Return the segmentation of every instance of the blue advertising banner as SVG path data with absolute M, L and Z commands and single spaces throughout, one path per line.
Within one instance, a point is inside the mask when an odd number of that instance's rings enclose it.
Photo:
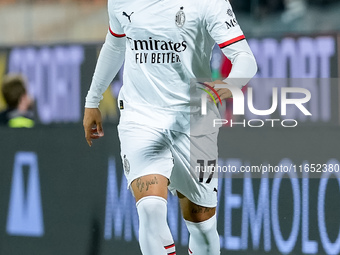
M 0 255 L 51 254 L 140 254 L 138 243 L 138 218 L 133 197 L 127 188 L 122 166 L 116 127 L 110 124 L 104 125 L 105 137 L 95 142 L 93 147 L 89 148 L 85 142 L 82 127 L 78 125 L 39 127 L 32 129 L 13 129 L 1 128 L 0 157 L 0 251 Z M 339 133 L 336 127 L 323 128 L 321 134 L 319 128 L 297 129 L 287 131 L 270 129 L 222 128 L 219 137 L 219 165 L 231 174 L 219 178 L 218 199 L 218 229 L 223 254 L 340 254 L 340 178 Z M 294 165 L 299 172 L 299 165 L 308 166 L 312 175 L 312 164 L 325 164 L 333 169 L 331 173 L 324 173 L 321 178 L 296 178 L 296 173 L 277 171 L 274 178 L 251 178 L 252 167 L 272 167 Z M 168 204 L 168 222 L 173 235 L 178 253 L 186 254 L 188 242 L 188 233 L 182 220 L 177 198 L 169 195 Z M 241 177 L 231 169 L 244 169 Z
M 0 48 L 0 79 L 7 73 L 20 73 L 26 78 L 29 92 L 35 101 L 36 118 L 38 123 L 44 124 L 81 122 L 85 96 L 90 85 L 98 54 L 101 48 L 100 44 L 74 44 L 70 45 L 59 45 L 25 46 L 6 48 Z M 298 36 L 289 36 L 281 38 L 250 38 L 248 41 L 256 58 L 259 70 L 256 76 L 258 80 L 275 78 L 276 79 L 312 79 L 316 82 L 319 78 L 324 82 L 304 86 L 311 91 L 315 99 L 310 107 L 318 108 L 313 121 L 303 120 L 308 125 L 320 124 L 339 125 L 340 121 L 339 114 L 335 112 L 336 118 L 332 115 L 335 109 L 339 109 L 339 91 L 336 87 L 340 85 L 332 83 L 332 78 L 339 77 L 339 62 L 338 39 L 337 34 L 332 35 Z M 119 115 L 116 99 L 123 82 L 121 70 L 116 76 L 108 90 L 104 93 L 104 98 L 100 106 L 105 119 L 116 123 Z M 221 52 L 219 48 L 215 47 L 212 56 L 211 64 L 213 80 L 228 76 L 232 64 Z M 261 92 L 256 94 L 256 100 L 260 102 L 270 101 L 272 97 L 270 86 L 253 83 L 254 88 L 258 87 Z M 229 102 L 221 111 L 229 118 L 231 106 Z M 3 100 L 0 96 L 0 110 L 6 107 Z M 252 117 L 246 112 L 247 118 Z

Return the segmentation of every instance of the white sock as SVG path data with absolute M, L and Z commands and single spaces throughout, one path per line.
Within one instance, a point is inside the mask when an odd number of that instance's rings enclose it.
M 189 243 L 189 251 L 188 251 L 190 255 L 220 255 L 220 241 L 219 236 L 217 230 L 216 215 L 207 220 L 202 222 L 196 223 L 185 220 L 188 230 L 190 234 Z
M 174 242 L 169 228 L 167 222 L 167 202 L 164 198 L 156 196 L 148 196 L 139 200 L 136 205 L 139 217 L 139 241 L 141 250 L 143 255 L 176 255 Z

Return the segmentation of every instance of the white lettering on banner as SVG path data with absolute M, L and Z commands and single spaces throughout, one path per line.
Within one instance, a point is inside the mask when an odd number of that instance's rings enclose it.
M 38 163 L 37 155 L 33 152 L 17 152 L 15 156 L 12 181 L 6 230 L 9 235 L 40 237 L 44 235 L 43 211 L 41 201 L 40 187 Z M 25 183 L 23 171 L 23 166 L 29 167 L 27 185 Z M 25 191 L 25 186 L 28 188 Z
M 254 193 L 251 176 L 250 174 L 246 174 L 244 181 L 243 193 L 242 230 L 242 247 L 244 250 L 248 249 L 248 228 L 250 224 L 251 235 L 253 246 L 255 250 L 259 250 L 260 245 L 261 233 L 262 226 L 263 226 L 264 246 L 264 250 L 267 252 L 271 250 L 271 244 L 270 240 L 271 236 L 270 227 L 270 209 L 269 202 L 270 204 L 269 193 L 269 179 L 264 177 L 261 180 L 259 191 L 257 209 L 255 205 Z
M 272 38 L 258 39 L 249 39 L 248 42 L 257 60 L 259 70 L 256 77 L 259 78 L 331 78 L 330 60 L 335 55 L 336 49 L 336 45 L 335 38 L 331 36 L 322 36 L 314 38 L 304 37 L 295 39 L 293 38 L 284 38 L 280 41 Z
M 104 238 L 108 240 L 112 239 L 112 231 L 113 229 L 115 239 L 123 237 L 125 241 L 131 241 L 133 238 L 138 239 L 138 228 L 139 224 L 138 220 L 138 216 L 135 204 L 135 200 L 130 192 L 127 188 L 127 182 L 125 177 L 123 174 L 122 176 L 120 188 L 119 187 L 116 174 L 116 164 L 114 158 L 110 158 L 108 164 L 108 174 L 107 187 L 106 204 L 105 217 Z M 173 237 L 175 241 L 179 240 L 179 236 L 178 232 L 179 228 L 178 224 L 179 212 L 178 198 L 169 196 L 168 201 L 168 221 L 170 229 L 173 234 Z M 188 245 L 188 233 L 183 219 L 181 222 L 181 241 L 182 245 Z
M 37 48 L 33 47 L 21 48 L 13 48 L 10 53 L 9 58 L 9 73 L 22 73 L 28 80 L 28 88 L 29 92 L 36 101 L 38 116 L 42 123 L 47 124 L 54 122 L 76 122 L 80 120 L 81 116 L 81 92 L 80 88 L 81 76 L 80 70 L 84 57 L 84 50 L 82 46 L 59 46 L 55 47 L 45 47 Z
M 302 229 L 301 233 L 302 237 L 302 252 L 306 254 L 317 254 L 318 250 L 318 243 L 315 241 L 309 240 L 309 173 L 307 172 L 303 172 L 302 187 Z M 307 162 L 303 162 L 303 166 L 307 165 L 309 163 Z
M 242 251 L 251 251 L 278 252 L 282 254 L 298 253 L 307 254 L 317 254 L 321 253 L 332 254 L 340 254 L 340 228 L 335 239 L 333 233 L 329 234 L 327 230 L 328 222 L 325 215 L 328 210 L 325 205 L 328 181 L 330 174 L 323 173 L 322 177 L 317 188 L 318 198 L 315 203 L 317 207 L 317 218 L 311 219 L 316 222 L 311 225 L 309 215 L 315 206 L 309 206 L 309 183 L 308 174 L 304 174 L 302 180 L 298 179 L 296 173 L 292 171 L 277 171 L 272 181 L 264 175 L 257 186 L 249 173 L 245 173 L 245 178 L 241 179 L 243 183 L 243 190 L 235 193 L 234 175 L 239 178 L 239 173 L 227 172 L 228 176 L 219 179 L 217 217 L 218 215 L 221 248 L 225 250 Z M 106 240 L 111 239 L 114 231 L 114 237 L 118 239 L 123 237 L 125 241 L 138 240 L 138 218 L 133 197 L 130 191 L 126 189 L 126 183 L 125 176 L 122 176 L 120 189 L 117 181 L 115 161 L 112 157 L 109 161 L 107 198 L 104 236 Z M 169 196 L 168 205 L 168 222 L 175 241 L 182 246 L 188 246 L 188 232 L 179 212 L 178 198 Z M 289 204 L 292 200 L 291 214 L 293 219 L 284 221 L 280 218 L 279 203 Z M 250 166 L 250 164 L 236 158 L 230 158 L 227 160 L 219 159 L 219 165 L 232 166 L 238 169 L 242 166 Z M 331 159 L 326 163 L 333 172 L 340 188 L 340 174 L 339 169 L 333 167 L 340 164 L 337 159 Z M 291 188 L 288 193 L 282 191 L 282 181 L 283 177 L 288 177 Z M 278 165 L 287 166 L 293 164 L 290 159 L 282 159 Z M 312 230 L 314 241 L 310 237 L 309 232 L 311 228 L 316 229 Z M 305 160 L 302 165 L 310 165 Z M 316 230 L 319 237 L 315 236 Z
M 284 254 L 288 254 L 294 249 L 297 239 L 299 231 L 301 209 L 300 206 L 300 190 L 298 181 L 297 174 L 292 172 L 288 172 L 290 179 L 292 187 L 293 199 L 293 216 L 292 229 L 290 234 L 287 240 L 284 240 L 280 228 L 278 203 L 279 201 L 279 193 L 281 181 L 284 174 L 283 172 L 279 172 L 275 174 L 273 182 L 271 202 L 272 214 L 272 222 L 273 234 L 279 251 Z M 278 164 L 287 166 L 293 163 L 289 160 L 285 159 Z
M 240 250 L 242 249 L 241 242 L 241 237 L 232 235 L 232 210 L 241 208 L 242 204 L 242 200 L 241 195 L 232 193 L 232 178 L 228 177 L 225 180 L 225 191 L 224 195 L 225 199 L 225 206 L 224 211 L 225 209 L 224 219 L 225 223 L 224 228 L 224 239 L 225 237 L 224 244 L 226 249 L 229 250 Z M 228 159 L 226 166 L 227 165 L 231 165 L 235 166 L 239 168 L 241 165 L 241 163 L 239 159 Z M 220 186 L 220 192 L 222 191 Z
M 248 39 L 249 43 L 256 58 L 259 68 L 256 78 L 251 80 L 251 86 L 255 92 L 253 99 L 254 106 L 258 109 L 270 109 L 272 92 L 272 87 L 287 87 L 290 80 L 290 87 L 298 87 L 306 89 L 310 91 L 312 96 L 311 100 L 306 104 L 312 115 L 308 117 L 295 107 L 291 106 L 287 106 L 287 118 L 304 122 L 308 120 L 315 122 L 319 121 L 328 122 L 331 120 L 331 83 L 330 79 L 331 75 L 331 58 L 335 56 L 336 50 L 336 42 L 334 37 L 330 36 L 322 36 L 314 38 L 306 37 L 296 38 L 284 38 L 280 41 L 272 38 L 260 39 Z M 257 118 L 254 112 L 246 108 L 246 119 L 252 119 Z M 266 78 L 264 79 L 255 79 L 257 78 Z
M 127 188 L 127 181 L 123 174 L 120 188 L 120 192 L 118 194 L 118 184 L 116 174 L 116 164 L 114 158 L 110 158 L 108 164 L 108 169 L 107 192 L 106 199 L 105 222 L 104 237 L 107 241 L 112 238 L 112 229 L 114 229 L 114 237 L 122 237 L 124 228 L 124 238 L 127 242 L 132 240 L 132 231 L 136 239 L 138 239 L 138 225 L 139 227 L 137 210 L 136 210 L 134 198 L 132 197 L 131 193 Z
M 332 241 L 331 241 L 327 232 L 325 214 L 326 210 L 325 209 L 325 202 L 326 192 L 328 181 L 328 180 L 332 174 L 333 173 L 328 172 L 324 172 L 321 177 L 318 195 L 318 223 L 321 241 L 322 241 L 323 247 L 327 254 L 333 255 L 338 254 L 340 253 L 340 229 L 339 229 L 337 238 L 333 244 Z M 330 160 L 329 160 L 327 164 L 330 165 L 335 164 L 339 164 L 338 160 L 332 159 Z M 334 172 L 333 174 L 335 174 L 338 181 L 339 188 L 340 190 L 340 173 L 338 172 Z

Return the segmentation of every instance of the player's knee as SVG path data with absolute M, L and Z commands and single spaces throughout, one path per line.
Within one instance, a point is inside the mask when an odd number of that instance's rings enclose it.
M 214 216 L 210 218 L 207 220 L 201 222 L 197 222 L 185 221 L 189 231 L 192 234 L 196 234 L 205 236 L 208 235 L 208 234 L 216 231 L 217 234 L 216 225 L 216 217 L 214 214 Z
M 185 221 L 190 235 L 189 249 L 195 254 L 215 255 L 220 254 L 219 236 L 217 231 L 216 216 L 215 214 L 214 216 L 207 220 L 202 222 L 195 222 Z
M 164 198 L 156 196 L 148 196 L 141 198 L 136 204 L 140 222 L 140 226 L 147 225 L 148 229 L 153 228 L 157 228 L 158 225 L 159 227 L 160 222 L 166 220 L 167 202 Z

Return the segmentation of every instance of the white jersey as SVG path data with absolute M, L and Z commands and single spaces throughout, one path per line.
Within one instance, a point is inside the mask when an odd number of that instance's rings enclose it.
M 122 0 L 109 0 L 110 33 L 116 37 L 126 37 L 126 46 L 123 85 L 118 98 L 121 111 L 121 121 L 132 121 L 146 125 L 186 132 L 190 131 L 190 79 L 203 78 L 207 81 L 211 76 L 210 63 L 212 48 L 215 42 L 222 48 L 245 39 L 228 0 L 134 0 L 130 1 Z M 209 104 L 214 114 L 211 118 L 218 116 L 218 112 L 214 104 Z M 204 133 L 210 132 L 201 130 Z

